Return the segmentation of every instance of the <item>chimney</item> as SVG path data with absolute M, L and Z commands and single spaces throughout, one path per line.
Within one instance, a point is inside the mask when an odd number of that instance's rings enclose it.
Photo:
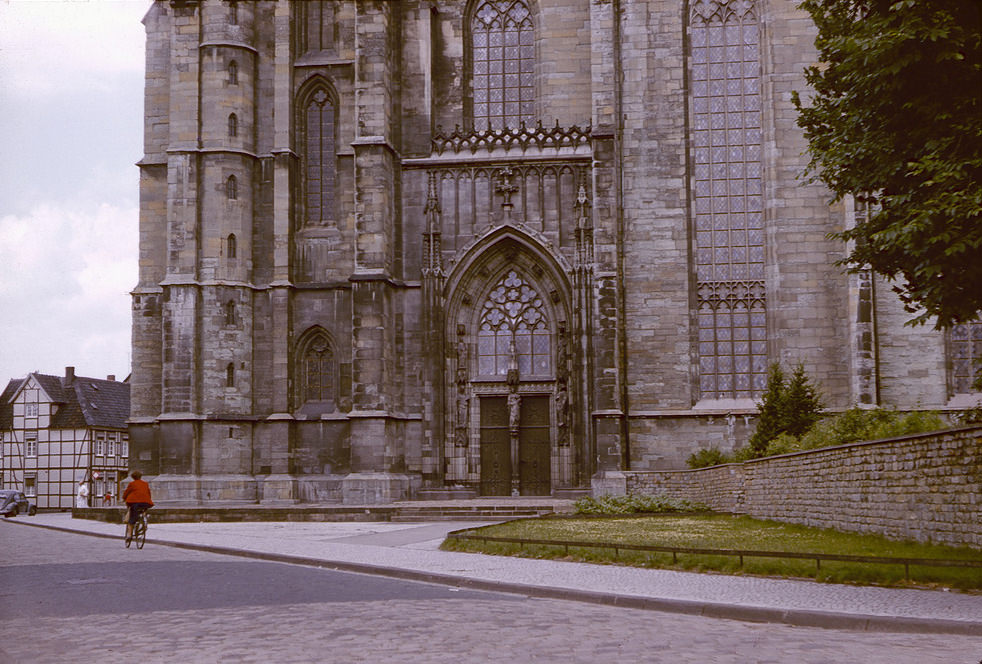
M 75 369 L 72 365 L 65 368 L 65 376 L 63 380 L 63 384 L 67 386 L 73 384 L 75 377 Z
M 112 374 L 109 375 L 108 374 L 106 380 L 115 382 L 116 378 L 116 376 Z

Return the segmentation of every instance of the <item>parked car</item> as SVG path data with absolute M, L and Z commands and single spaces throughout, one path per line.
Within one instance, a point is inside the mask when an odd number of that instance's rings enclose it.
M 31 516 L 35 515 L 37 510 L 36 505 L 30 503 L 26 496 L 21 491 L 11 490 L 0 490 L 0 514 L 7 518 L 16 516 L 21 513 L 25 513 Z

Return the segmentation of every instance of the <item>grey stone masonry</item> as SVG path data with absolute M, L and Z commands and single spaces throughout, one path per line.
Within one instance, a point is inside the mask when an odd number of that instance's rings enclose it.
M 619 482 L 595 487 L 595 492 L 674 496 L 704 503 L 713 509 L 825 528 L 880 534 L 895 539 L 946 543 L 982 548 L 982 427 L 977 426 L 915 436 L 834 447 L 690 471 L 624 472 Z
M 161 501 L 318 502 L 389 501 L 448 491 L 460 495 L 580 493 L 610 473 L 678 469 L 699 448 L 739 448 L 751 433 L 768 363 L 802 364 L 832 410 L 862 405 L 951 410 L 950 352 L 943 332 L 905 327 L 907 314 L 879 276 L 851 277 L 836 266 L 846 247 L 828 236 L 854 222 L 856 212 L 801 175 L 807 163 L 805 139 L 795 122 L 792 91 L 808 92 L 803 68 L 816 62 L 815 27 L 795 0 L 260 0 L 154 0 L 146 16 L 145 132 L 140 174 L 139 278 L 132 291 L 132 459 L 155 482 Z

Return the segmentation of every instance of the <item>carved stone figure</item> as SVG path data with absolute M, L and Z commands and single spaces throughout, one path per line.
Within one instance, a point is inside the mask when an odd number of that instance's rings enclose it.
M 508 395 L 507 401 L 509 417 L 509 426 L 512 431 L 515 432 L 519 429 L 521 396 L 517 392 L 513 392 Z

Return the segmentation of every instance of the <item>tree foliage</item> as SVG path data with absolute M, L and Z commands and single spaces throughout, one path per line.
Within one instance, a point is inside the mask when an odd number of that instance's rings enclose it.
M 820 419 L 824 406 L 817 390 L 810 381 L 802 365 L 798 365 L 794 368 L 790 379 L 786 380 L 779 364 L 775 363 L 770 366 L 768 381 L 759 409 L 759 417 L 756 429 L 748 441 L 748 446 L 754 457 L 764 456 L 770 442 L 783 434 L 798 437 L 804 434 Z
M 809 172 L 826 184 L 838 198 L 850 193 L 871 206 L 872 214 L 838 236 L 854 242 L 844 263 L 853 268 L 868 266 L 893 280 L 915 324 L 935 318 L 939 328 L 974 319 L 982 308 L 982 25 L 982 4 L 977 0 L 804 0 L 800 6 L 810 13 L 819 31 L 816 41 L 821 64 L 806 69 L 806 79 L 814 91 L 807 103 L 795 92 L 793 100 L 809 145 Z

